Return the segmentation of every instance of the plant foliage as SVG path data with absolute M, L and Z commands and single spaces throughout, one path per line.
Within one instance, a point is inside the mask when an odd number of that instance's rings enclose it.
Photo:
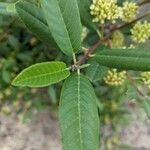
M 71 0 L 60 0 L 62 1 L 50 0 L 52 1 L 43 0 L 42 3 L 42 7 L 44 11 L 45 15 L 49 28 L 49 30 L 62 51 L 66 54 L 70 56 L 72 56 L 74 52 L 76 52 L 80 50 L 81 46 L 81 24 L 80 20 L 79 11 L 77 3 L 77 1 L 75 0 L 69 1 Z
M 63 86 L 60 100 L 59 115 L 60 121 L 60 125 L 62 133 L 63 148 L 66 150 L 71 150 L 69 149 L 77 150 L 75 149 L 82 150 L 93 149 L 98 150 L 99 142 L 98 134 L 99 128 L 99 121 L 96 103 L 97 99 L 95 94 L 93 88 L 87 78 L 82 75 L 74 74 L 72 74 L 65 82 Z
M 38 87 L 42 87 L 47 86 L 51 84 L 56 83 L 66 78 L 71 74 L 66 66 L 63 62 L 58 62 L 54 61 L 56 62 L 48 62 L 36 64 L 26 69 L 18 75 L 12 83 L 13 85 L 18 86 Z
M 120 122 L 115 120 L 116 116 L 122 119 L 121 115 L 125 115 L 127 111 L 123 106 L 124 94 L 129 97 L 132 95 L 145 110 L 148 115 L 150 106 L 149 97 L 138 88 L 138 84 L 142 81 L 150 88 L 150 51 L 141 44 L 150 38 L 150 25 L 147 21 L 138 23 L 138 21 L 150 15 L 149 12 L 139 18 L 135 18 L 137 9 L 150 1 L 146 1 L 139 4 L 134 2 L 112 1 L 110 2 L 102 0 L 40 0 L 31 0 L 33 1 L 24 0 L 16 1 L 11 3 L 0 2 L 0 14 L 3 15 L 2 20 L 14 16 L 8 24 L 0 21 L 0 25 L 5 27 L 0 31 L 1 55 L 2 58 L 9 54 L 11 57 L 7 60 L 3 58 L 0 62 L 2 63 L 0 77 L 1 82 L 7 87 L 11 79 L 10 72 L 15 69 L 14 65 L 21 67 L 12 75 L 14 76 L 23 68 L 28 67 L 16 76 L 12 83 L 13 86 L 34 87 L 40 87 L 51 86 L 48 88 L 49 96 L 56 105 L 58 96 L 60 94 L 59 111 L 59 118 L 62 140 L 63 150 L 99 150 L 99 133 L 100 123 L 107 125 L 111 125 L 112 129 Z M 42 41 L 44 45 L 40 42 L 28 32 L 24 33 L 25 26 Z M 10 95 L 10 89 L 0 95 L 0 99 L 6 95 Z M 140 75 L 137 83 L 130 75 Z M 9 28 L 14 26 L 14 35 L 10 35 L 11 32 Z M 107 149 L 116 149 L 109 143 Z M 61 81 L 66 79 L 66 81 L 56 85 L 51 85 Z M 19 26 L 15 26 L 15 20 Z M 29 102 L 27 108 L 32 105 Z M 139 71 L 144 72 L 141 76 Z M 138 71 L 136 73 L 128 70 Z M 21 28 L 17 33 L 18 27 Z M 136 97 L 142 97 L 140 100 Z M 40 109 L 39 105 L 35 105 Z M 62 85 L 62 90 L 59 89 Z M 128 40 L 130 38 L 133 40 Z

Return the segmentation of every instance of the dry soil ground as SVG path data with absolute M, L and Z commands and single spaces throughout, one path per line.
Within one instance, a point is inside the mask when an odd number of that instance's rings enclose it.
M 57 114 L 46 111 L 44 112 L 39 113 L 30 121 L 32 122 L 24 124 L 18 120 L 16 116 L 11 116 L 7 117 L 1 114 L 0 117 L 0 150 L 61 150 L 60 134 L 58 126 Z M 120 132 L 121 139 L 123 143 L 131 145 L 133 150 L 150 150 L 150 122 L 145 116 L 143 112 L 138 110 L 138 112 L 134 111 L 133 120 L 131 124 L 127 127 L 123 129 L 121 133 Z

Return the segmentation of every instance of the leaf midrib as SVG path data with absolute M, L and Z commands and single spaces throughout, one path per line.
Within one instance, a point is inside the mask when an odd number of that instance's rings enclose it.
M 60 8 L 60 5 L 58 0 L 56 0 L 56 1 L 58 8 L 58 14 L 59 14 L 61 19 L 63 23 L 63 25 L 65 29 L 66 35 L 67 33 L 67 38 L 70 44 L 68 45 L 71 47 L 71 51 L 72 55 L 71 53 L 72 56 L 74 51 L 72 44 L 69 33 L 68 32 L 66 25 L 64 20 L 63 13 Z M 51 31 L 49 25 L 48 21 L 47 21 L 50 32 Z M 43 2 L 43 6 L 44 6 L 46 2 Z M 63 49 L 61 50 L 64 52 L 65 52 Z M 52 34 L 53 35 L 54 35 L 53 31 Z M 56 37 L 54 36 L 53 36 L 54 38 Z M 45 10 L 45 12 L 46 12 L 46 11 Z M 46 20 L 47 20 L 47 19 L 46 18 Z
M 16 81 L 17 84 L 20 84 L 21 82 L 25 82 L 25 81 L 33 79 L 31 80 L 35 79 L 33 80 L 40 78 L 41 77 L 53 75 L 58 73 L 67 71 L 68 69 L 69 68 L 64 68 L 66 69 L 61 70 L 51 73 L 46 73 L 39 75 L 27 78 L 26 78 L 23 80 L 19 80 L 18 82 Z
M 63 12 L 61 11 L 59 1 L 57 0 L 58 5 L 59 7 L 58 6 L 60 13 L 61 17 L 64 23 L 64 26 L 66 30 L 67 36 L 68 34 L 68 39 L 70 43 L 70 45 L 72 49 L 72 56 L 74 51 L 72 44 L 68 30 L 66 26 L 66 24 L 63 16 Z M 66 7 L 65 8 L 66 10 Z
M 79 130 L 78 133 L 79 131 L 80 144 L 81 150 L 82 150 L 82 135 L 81 122 L 81 108 L 80 99 L 81 101 L 80 88 L 81 85 L 80 80 L 80 76 L 78 73 L 78 96 L 77 100 L 78 98 L 77 104 L 78 102 L 78 110 L 79 120 L 78 118 L 79 122 Z

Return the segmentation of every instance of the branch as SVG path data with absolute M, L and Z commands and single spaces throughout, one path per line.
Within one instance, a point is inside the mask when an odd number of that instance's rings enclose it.
M 103 40 L 99 40 L 98 42 L 87 50 L 83 56 L 76 64 L 77 65 L 81 65 L 82 64 L 89 58 L 90 54 L 92 54 L 99 45 L 103 43 Z
M 144 18 L 150 15 L 150 11 L 149 13 L 147 13 L 134 20 L 131 22 L 120 25 L 117 27 L 111 30 L 111 31 L 116 30 L 118 30 L 126 27 L 131 25 Z
M 144 18 L 145 17 L 149 16 L 150 15 L 150 11 L 149 13 L 145 14 L 142 16 L 136 19 L 129 23 L 127 23 L 117 26 L 112 27 L 107 35 L 105 36 L 95 44 L 87 50 L 83 56 L 84 57 L 80 57 L 82 58 L 74 65 L 77 65 L 78 66 L 83 64 L 98 47 L 99 46 L 104 42 L 109 39 L 113 32 L 115 32 L 115 31 L 126 27 L 129 26 L 134 23 Z

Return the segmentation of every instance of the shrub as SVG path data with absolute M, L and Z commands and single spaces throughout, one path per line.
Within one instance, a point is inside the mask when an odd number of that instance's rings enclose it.
M 2 3 L 3 15 L 12 15 L 17 18 L 19 17 L 29 30 L 35 34 L 43 43 L 49 47 L 54 54 L 51 61 L 37 63 L 25 69 L 13 80 L 12 85 L 17 86 L 30 87 L 34 88 L 45 87 L 59 82 L 65 80 L 62 88 L 59 105 L 59 119 L 62 139 L 63 149 L 68 150 L 72 149 L 77 150 L 99 150 L 99 135 L 100 121 L 104 124 L 115 124 L 117 120 L 115 116 L 119 117 L 127 111 L 123 109 L 124 93 L 131 99 L 136 99 L 138 104 L 140 104 L 146 111 L 149 116 L 149 100 L 148 93 L 139 89 L 138 85 L 142 80 L 149 86 L 149 74 L 146 72 L 150 71 L 150 51 L 141 44 L 150 38 L 150 23 L 147 21 L 140 21 L 141 19 L 145 19 L 150 15 L 149 11 L 138 18 L 136 18 L 139 12 L 139 8 L 150 2 L 146 1 L 140 3 L 112 0 L 95 0 L 91 1 L 85 0 L 54 0 L 30 1 L 22 0 L 11 4 Z M 133 89 L 134 87 L 134 95 L 129 94 Z M 60 53 L 62 57 L 58 59 Z M 134 79 L 136 77 L 138 82 Z M 132 71 L 138 71 L 136 73 Z

